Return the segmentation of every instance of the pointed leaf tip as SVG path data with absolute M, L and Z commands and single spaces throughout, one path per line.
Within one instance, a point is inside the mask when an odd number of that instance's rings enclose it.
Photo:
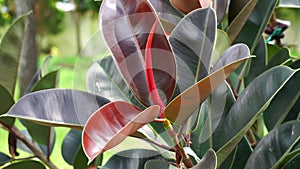
M 159 20 L 151 4 L 146 0 L 108 0 L 103 2 L 100 11 L 100 23 L 104 38 L 111 52 L 120 72 L 126 83 L 140 102 L 147 106 L 151 105 L 151 101 L 149 99 L 149 93 L 147 89 L 145 73 L 145 66 L 144 62 L 145 58 L 145 50 L 148 37 L 152 27 L 157 20 Z M 153 36 L 153 41 L 151 49 L 152 55 L 152 62 L 157 89 L 161 91 L 161 96 L 165 98 L 164 101 L 166 102 L 171 99 L 175 86 L 176 69 L 174 56 L 164 31 L 159 21 L 158 23 Z M 117 29 L 121 27 L 123 29 Z
M 143 111 L 131 104 L 126 102 L 121 101 L 117 101 L 108 104 L 98 110 L 91 116 L 83 130 L 82 141 L 84 151 L 90 161 L 97 157 L 100 154 L 114 147 L 123 141 L 126 137 L 135 132 L 140 128 L 146 124 L 154 120 L 158 116 L 159 112 L 159 106 L 152 106 Z

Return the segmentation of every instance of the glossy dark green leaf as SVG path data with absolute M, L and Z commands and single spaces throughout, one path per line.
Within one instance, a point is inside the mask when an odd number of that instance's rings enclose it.
M 56 138 L 56 134 L 54 131 L 53 134 L 51 141 L 52 141 L 49 145 L 48 147 L 48 145 L 40 144 L 36 142 L 34 142 L 35 146 L 40 148 L 43 153 L 47 156 L 50 156 L 53 151 L 55 143 Z M 17 141 L 17 148 L 21 150 L 29 153 L 32 154 L 32 151 L 28 148 L 29 147 L 22 142 L 23 141 L 18 140 Z M 29 134 L 28 130 L 21 130 L 22 134 L 29 140 L 33 140 L 34 141 L 30 134 Z
M 58 75 L 59 71 L 55 71 L 51 72 L 47 74 L 41 79 L 39 80 L 33 88 L 32 92 L 35 92 L 36 91 L 48 89 L 55 88 L 57 83 Z
M 17 117 L 22 119 L 34 121 L 43 124 L 53 126 L 64 126 L 74 128 L 81 129 L 91 115 L 96 110 L 109 102 L 110 101 L 100 96 L 99 96 L 84 92 L 75 90 L 63 89 L 50 89 L 48 90 L 38 91 L 27 95 L 22 98 L 10 109 L 8 113 L 1 116 L 8 117 Z
M 32 138 L 34 140 L 40 144 L 45 145 L 51 144 L 51 143 L 55 142 L 54 138 L 55 132 L 54 128 L 51 127 L 38 124 L 28 121 L 23 121 L 22 124 L 26 127 Z
M 244 168 L 246 164 L 248 159 L 252 152 L 253 151 L 247 139 L 244 137 L 240 143 L 238 145 L 237 150 L 236 152 L 234 161 L 231 167 L 231 169 L 239 169 Z
M 227 4 L 228 4 L 227 0 L 214 0 L 214 9 L 216 10 L 217 22 L 219 24 L 221 23 L 226 13 L 227 9 Z
M 229 75 L 231 73 L 244 61 L 252 57 L 253 56 L 249 56 L 249 50 L 246 46 L 241 44 L 238 44 L 226 50 L 214 66 L 209 75 L 186 90 L 179 95 L 168 104 L 165 110 L 165 115 L 168 119 L 177 124 L 184 124 L 189 117 L 196 111 L 198 110 L 201 103 L 225 80 Z
M 98 157 L 89 164 L 88 163 L 88 159 L 85 154 L 83 150 L 82 146 L 80 146 L 77 152 L 76 153 L 76 154 L 73 164 L 74 169 L 79 169 L 94 168 L 102 165 L 103 157 L 103 155 L 98 156 Z
M 245 78 L 245 84 L 246 86 L 259 75 L 265 71 L 267 70 L 266 67 L 266 55 L 267 57 L 266 45 L 263 37 L 261 37 L 259 42 L 256 47 L 253 53 L 256 57 L 251 59 L 251 61 L 249 71 Z
M 237 39 L 234 43 L 245 43 L 250 49 L 251 53 L 253 52 L 255 48 L 258 43 L 271 15 L 276 6 L 277 0 L 259 0 L 254 9 L 248 20 L 242 30 Z
M 73 162 L 72 160 L 72 162 L 74 169 L 79 169 L 88 168 L 88 159 L 85 154 L 81 146 L 80 146 L 75 156 L 73 157 L 75 158 Z M 65 157 L 64 159 L 66 160 Z
M 40 162 L 32 160 L 27 160 L 25 161 L 17 162 L 3 168 L 4 169 L 46 169 L 46 167 Z
M 185 90 L 196 82 L 207 76 L 210 69 L 211 60 L 214 44 L 216 33 L 216 18 L 214 10 L 211 8 L 207 8 L 203 9 L 198 9 L 192 12 L 187 15 L 180 21 L 171 34 L 169 39 L 176 58 L 177 70 L 177 82 L 179 86 L 181 91 Z
M 153 159 L 157 159 L 161 158 L 160 154 L 158 152 L 151 150 L 139 149 L 136 149 L 132 150 L 127 150 L 113 155 L 107 162 L 104 166 L 110 169 L 144 169 L 144 166 L 147 161 Z
M 0 153 L 0 166 L 1 166 L 6 163 L 12 160 L 9 156 L 1 152 Z
M 203 156 L 210 147 L 209 143 L 207 146 L 206 141 L 210 142 L 209 141 L 212 136 L 212 133 L 214 133 L 214 138 L 217 133 L 215 133 L 218 126 L 226 117 L 231 107 L 235 101 L 234 97 L 229 87 L 226 83 L 222 83 L 212 94 L 201 106 L 200 115 L 198 116 L 198 120 L 194 129 L 191 134 L 191 142 L 192 140 L 191 148 L 196 152 L 199 157 Z
M 291 160 L 284 166 L 283 167 L 282 169 L 295 169 L 300 166 L 300 154 L 298 155 Z
M 217 157 L 215 152 L 213 152 L 215 151 L 211 149 L 209 150 L 208 150 L 199 163 L 192 167 L 191 169 L 216 169 L 217 163 Z
M 146 0 L 108 0 L 103 2 L 100 11 L 100 24 L 105 40 L 122 75 L 126 83 L 141 102 L 147 106 L 151 105 L 149 98 L 149 94 L 146 83 L 145 50 L 149 34 L 155 22 L 159 20 L 159 19 L 152 8 L 151 4 Z M 154 36 L 152 42 L 151 53 L 152 67 L 154 74 L 157 90 L 160 90 L 160 96 L 165 104 L 172 97 L 175 86 L 176 72 L 176 65 L 174 56 L 161 24 L 159 22 L 154 31 Z
M 13 104 L 15 103 L 13 98 L 9 92 L 5 87 L 0 84 L 0 115 L 7 113 Z M 0 122 L 8 126 L 9 127 L 13 126 L 14 122 L 15 122 L 15 118 L 7 117 L 1 117 L 0 120 Z
M 142 169 L 178 169 L 178 168 L 172 165 L 165 161 L 156 159 L 152 159 L 154 160 L 150 160 L 146 162 L 144 168 Z
M 258 0 L 250 0 L 243 8 L 230 24 L 227 30 L 228 35 L 232 43 L 233 42 L 234 42 L 238 36 L 242 29 L 246 23 L 251 14 L 255 7 L 258 2 Z
M 230 0 L 228 15 L 228 22 L 231 23 L 238 15 L 250 0 Z
M 249 158 L 245 167 L 245 169 L 256 168 L 258 165 L 261 169 L 280 168 L 285 164 L 286 160 L 289 161 L 291 157 L 289 155 L 294 152 L 291 151 L 293 147 L 300 139 L 300 121 L 293 121 L 286 123 L 277 128 L 273 130 L 258 143 L 253 152 Z M 298 150 L 298 154 L 300 153 Z
M 293 107 L 300 96 L 300 72 L 297 72 L 287 83 L 278 93 L 274 99 L 272 101 L 268 107 L 264 112 L 264 119 L 266 126 L 269 131 L 277 127 L 283 122 L 290 112 L 291 108 Z
M 51 82 L 52 81 L 54 81 L 50 79 L 55 79 L 57 75 L 58 71 L 54 71 L 50 73 L 48 71 L 48 66 L 51 59 L 51 56 L 49 55 L 44 59 L 40 68 L 38 69 L 30 83 L 26 89 L 25 93 L 27 94 L 33 91 L 35 91 L 39 90 L 38 88 L 40 88 L 40 90 L 45 89 L 51 88 L 55 88 L 50 86 L 47 85 L 47 81 L 50 81 L 49 83 L 52 84 Z M 34 90 L 34 88 L 41 79 L 42 77 L 46 78 L 43 76 L 50 76 L 52 77 L 47 77 L 48 80 L 43 80 L 44 82 L 39 85 L 39 86 L 41 86 Z M 40 85 L 43 84 L 42 86 Z
M 0 84 L 1 84 L 8 90 L 11 95 L 14 95 L 14 93 L 17 77 L 18 71 L 19 59 L 23 42 L 23 38 L 25 29 L 25 25 L 27 17 L 30 14 L 26 14 L 23 16 L 18 18 L 10 27 L 3 37 L 0 44 L 0 72 L 5 72 L 5 75 L 0 76 Z
M 104 58 L 98 62 L 93 64 L 90 68 L 87 73 L 87 83 L 86 81 L 88 91 L 106 98 L 112 101 L 116 101 L 121 100 L 129 102 L 139 107 L 144 109 L 144 106 L 137 100 L 132 92 L 123 79 L 118 70 L 112 58 L 113 57 L 106 57 Z
M 292 120 L 296 120 L 296 119 L 300 120 L 300 98 L 298 98 L 298 99 L 295 103 L 293 107 L 291 109 L 288 114 L 285 118 L 282 123 L 284 123 Z
M 85 152 L 89 160 L 90 161 L 96 158 L 97 156 L 121 143 L 125 138 L 134 133 L 140 128 L 145 125 L 153 121 L 158 116 L 159 112 L 159 106 L 156 105 L 149 107 L 143 111 L 137 107 L 129 103 L 121 101 L 116 101 L 108 104 L 97 110 L 88 120 L 83 130 L 82 139 L 82 145 Z
M 282 48 L 276 52 L 271 58 L 268 53 L 268 56 L 267 53 L 265 43 L 263 38 L 261 38 L 253 54 L 257 56 L 251 60 L 250 70 L 245 80 L 246 85 L 248 85 L 254 79 L 259 75 L 265 71 L 273 67 L 284 64 L 290 57 L 289 50 L 286 48 Z
M 267 69 L 271 68 L 278 65 L 284 64 L 291 58 L 289 49 L 287 48 L 281 48 L 277 53 L 276 52 L 272 58 L 268 58 L 267 63 Z
M 73 165 L 76 157 L 77 153 L 79 150 L 81 146 L 81 137 L 82 131 L 78 130 L 71 129 L 65 137 L 63 141 L 61 149 L 62 155 L 64 159 L 68 164 Z
M 232 107 L 229 112 L 227 117 L 224 122 L 220 126 L 220 134 L 218 138 L 215 143 L 217 148 L 218 162 L 219 167 L 227 157 L 240 141 L 257 119 L 260 114 L 266 109 L 271 101 L 275 97 L 282 87 L 286 85 L 287 81 L 291 79 L 297 71 L 295 71 L 287 67 L 283 66 L 278 66 L 262 74 L 253 81 L 244 91 L 238 98 L 236 102 Z

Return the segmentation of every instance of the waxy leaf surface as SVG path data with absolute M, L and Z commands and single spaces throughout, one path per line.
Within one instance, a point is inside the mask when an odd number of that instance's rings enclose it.
M 147 106 L 151 105 L 151 101 L 149 99 L 149 93 L 147 89 L 145 73 L 145 49 L 149 34 L 151 29 L 158 17 L 147 0 L 104 0 L 100 12 L 100 24 L 104 38 L 122 75 L 126 83 L 141 102 Z M 175 85 L 176 71 L 175 65 L 175 60 L 167 39 L 164 31 L 160 23 L 156 27 L 151 50 L 154 75 L 157 88 L 160 92 L 160 96 L 165 103 L 172 97 Z
M 25 15 L 19 18 L 13 23 L 5 34 L 2 38 L 0 44 L 0 72 L 4 73 L 5 71 L 5 75 L 0 76 L 0 84 L 2 84 L 10 93 L 12 95 L 14 94 L 15 86 L 17 78 L 18 72 L 19 59 L 23 42 L 23 38 L 25 29 L 25 25 L 27 17 L 28 14 L 25 14 Z
M 143 111 L 131 104 L 126 102 L 118 101 L 107 104 L 95 112 L 90 118 L 85 126 L 83 131 L 82 140 L 83 148 L 87 156 L 90 161 L 92 160 L 105 151 L 115 146 L 120 143 L 128 136 L 136 132 L 140 128 L 146 124 L 154 120 L 157 116 L 159 112 L 159 106 L 153 106 L 149 107 Z
M 89 92 L 99 95 L 108 99 L 113 102 L 114 101 L 125 101 L 130 102 L 135 105 L 141 108 L 145 108 L 144 107 L 136 98 L 130 89 L 126 84 L 119 72 L 114 62 L 112 57 L 106 57 L 93 64 L 89 69 L 87 73 L 86 81 L 86 85 Z
M 180 21 L 171 34 L 169 39 L 174 52 L 176 58 L 177 70 L 177 82 L 181 91 L 186 89 L 203 78 L 207 76 L 210 68 L 211 61 L 213 48 L 216 35 L 216 17 L 213 8 L 206 8 L 204 9 L 198 9 L 192 12 L 187 15 Z
M 238 44 L 226 50 L 217 62 L 212 70 L 212 73 L 183 92 L 168 104 L 165 110 L 165 116 L 171 121 L 181 125 L 197 110 L 202 102 L 222 83 L 242 62 L 251 57 L 249 53 L 249 49 L 244 45 Z
M 29 120 L 46 125 L 53 126 L 64 126 L 74 128 L 81 129 L 93 112 L 109 102 L 110 101 L 100 96 L 95 95 L 85 92 L 75 90 L 63 89 L 50 89 L 48 90 L 38 91 L 27 95 L 21 98 L 9 111 L 9 112 L 1 116 L 8 117 L 15 117 L 27 120 Z
M 218 162 L 218 166 L 220 166 L 240 141 L 253 124 L 257 119 L 262 112 L 266 109 L 272 100 L 278 93 L 282 87 L 286 85 L 287 81 L 297 72 L 287 67 L 282 66 L 278 66 L 262 74 L 258 77 L 251 83 L 249 85 L 238 98 L 236 102 L 229 111 L 228 115 L 222 124 L 220 124 L 220 134 L 218 138 L 215 138 L 215 145 L 217 150 Z M 261 90 L 257 90 L 258 87 Z
M 285 162 L 289 161 L 292 156 L 289 156 L 295 152 L 295 154 L 293 155 L 300 154 L 299 142 L 300 138 L 300 121 L 293 121 L 286 123 L 273 130 L 259 142 L 253 151 L 246 164 L 245 169 L 249 169 L 254 168 L 257 166 L 262 169 L 270 169 L 281 168 Z M 297 147 L 297 143 L 299 148 L 294 150 L 293 147 Z

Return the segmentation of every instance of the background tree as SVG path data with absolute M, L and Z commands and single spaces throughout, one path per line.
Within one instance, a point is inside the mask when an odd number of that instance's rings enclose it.
M 20 60 L 20 95 L 24 95 L 24 93 L 27 87 L 34 75 L 37 69 L 38 47 L 37 49 L 36 36 L 37 29 L 36 16 L 34 12 L 29 15 L 27 24 L 26 26 L 24 40 L 27 43 L 23 43 Z M 16 0 L 16 12 L 17 16 L 20 16 L 31 11 L 36 11 L 34 10 L 35 4 L 35 0 Z

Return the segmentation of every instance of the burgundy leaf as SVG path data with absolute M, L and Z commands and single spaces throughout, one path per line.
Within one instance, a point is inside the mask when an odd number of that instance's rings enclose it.
M 102 29 L 103 35 L 117 65 L 119 70 L 128 86 L 129 86 L 137 98 L 144 104 L 148 106 L 151 105 L 146 83 L 145 60 L 145 50 L 148 37 L 152 27 L 158 18 L 151 6 L 147 0 L 104 0 L 100 12 L 100 24 Z M 152 57 L 153 71 L 156 82 L 157 89 L 160 91 L 160 96 L 165 103 L 171 98 L 174 90 L 176 73 L 175 66 L 175 60 L 169 44 L 164 31 L 159 21 L 158 23 L 153 36 L 151 52 L 152 52 Z
M 97 157 L 98 155 L 111 148 L 117 145 L 124 140 L 127 136 L 132 134 L 136 132 L 140 128 L 144 125 L 154 120 L 159 113 L 159 106 L 152 106 L 143 111 L 131 104 L 126 102 L 119 101 L 108 104 L 98 110 L 91 116 L 83 130 L 82 141 L 84 151 L 90 161 Z
M 152 58 L 151 46 L 152 47 L 154 33 L 157 26 L 158 21 L 157 19 L 153 26 L 149 35 L 148 40 L 146 46 L 145 58 L 146 72 L 146 81 L 148 89 L 149 95 L 150 93 L 150 98 L 153 104 L 155 105 L 159 105 L 160 107 L 160 114 L 161 118 L 163 118 L 163 114 L 165 107 L 165 106 L 160 97 L 157 89 L 153 71 Z

